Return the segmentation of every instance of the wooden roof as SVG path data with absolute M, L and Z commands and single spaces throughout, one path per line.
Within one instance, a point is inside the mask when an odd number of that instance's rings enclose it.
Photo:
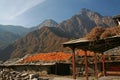
M 118 46 L 120 46 L 120 34 L 119 36 L 115 36 L 103 39 L 95 40 L 91 40 L 83 39 L 85 38 L 70 41 L 63 43 L 64 48 L 65 47 L 69 47 L 73 49 L 74 47 L 74 49 L 77 48 L 79 49 L 88 50 L 96 52 L 103 52 Z

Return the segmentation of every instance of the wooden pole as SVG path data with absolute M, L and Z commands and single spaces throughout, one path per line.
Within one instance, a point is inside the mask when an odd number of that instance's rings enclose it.
M 87 52 L 85 50 L 85 68 L 86 80 L 88 80 L 88 63 L 87 56 Z
M 102 64 L 103 76 L 106 76 L 105 72 L 106 74 L 105 67 L 105 57 L 103 53 L 102 55 Z
M 56 62 L 55 71 L 56 76 L 57 74 L 57 64 Z
M 73 79 L 76 79 L 76 72 L 75 59 L 75 50 L 76 49 L 72 48 L 73 53 L 72 54 L 72 67 L 73 75 Z
M 95 76 L 98 80 L 98 70 L 97 61 L 97 57 L 95 52 L 94 55 L 94 59 L 95 71 Z

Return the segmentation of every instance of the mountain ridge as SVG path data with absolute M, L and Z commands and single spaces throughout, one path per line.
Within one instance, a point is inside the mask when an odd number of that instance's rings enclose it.
M 77 38 L 85 36 L 86 33 L 90 32 L 91 29 L 96 26 L 101 26 L 106 27 L 115 26 L 113 21 L 112 18 L 113 17 L 103 16 L 101 15 L 97 13 L 97 14 L 90 10 L 86 9 L 83 9 L 79 12 L 84 13 L 84 12 L 87 14 L 77 14 L 73 16 L 69 19 L 64 21 L 57 26 L 59 28 L 64 32 L 68 34 L 68 35 L 73 37 L 76 38 Z M 87 11 L 89 12 L 86 12 Z
M 17 34 L 21 36 L 22 36 L 28 32 L 29 32 L 29 28 L 26 28 L 22 26 L 9 25 L 1 25 L 0 23 L 0 29 L 4 30 L 5 31 L 11 32 L 15 34 Z

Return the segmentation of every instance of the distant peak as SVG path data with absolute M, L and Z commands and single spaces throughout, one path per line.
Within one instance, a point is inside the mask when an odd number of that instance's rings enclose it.
M 52 19 L 47 19 L 44 21 L 55 21 Z
M 39 29 L 44 26 L 53 27 L 55 27 L 59 24 L 57 22 L 51 19 L 47 19 L 45 20 L 40 24 L 37 26 L 38 28 Z
M 83 8 L 81 9 L 79 14 L 82 14 L 83 15 L 91 13 L 96 14 L 100 17 L 102 17 L 102 15 L 100 15 L 100 14 L 96 12 L 86 8 Z
M 84 11 L 91 11 L 91 10 L 86 8 L 83 8 L 82 7 L 81 12 Z
M 85 14 L 89 12 L 95 12 L 91 10 L 86 8 L 82 8 L 80 11 L 80 14 Z
M 47 22 L 59 24 L 57 22 L 52 19 L 47 19 L 45 20 L 41 23 Z

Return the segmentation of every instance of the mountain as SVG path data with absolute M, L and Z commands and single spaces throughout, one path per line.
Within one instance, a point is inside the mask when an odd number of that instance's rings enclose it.
M 85 36 L 86 33 L 90 32 L 90 30 L 96 26 L 100 26 L 105 27 L 115 26 L 114 22 L 113 21 L 112 17 L 107 16 L 103 16 L 96 12 L 94 12 L 88 9 L 83 8 L 79 13 L 73 16 L 71 16 L 73 17 L 69 19 L 64 21 L 57 26 L 59 28 L 64 32 L 70 37 L 79 38 Z
M 29 30 L 29 29 L 19 26 L 7 25 L 0 25 L 0 49 L 3 49 L 4 48 L 10 44 L 11 44 L 16 40 L 23 36 L 30 31 Z
M 8 45 L 12 43 L 17 39 L 20 38 L 20 35 L 14 34 L 10 32 L 6 31 L 0 29 L 0 49 L 2 49 L 6 47 Z
M 0 29 L 4 30 L 5 31 L 12 32 L 10 33 L 16 34 L 22 36 L 29 32 L 29 28 L 27 28 L 20 26 L 8 25 L 0 25 Z
M 48 19 L 42 22 L 42 23 L 35 27 L 31 28 L 33 30 L 41 29 L 43 26 L 54 27 L 55 27 L 59 24 L 57 22 L 51 19 Z
M 25 36 L 21 39 L 18 40 L 13 44 L 9 46 L 1 52 L 4 54 L 0 54 L 0 57 L 5 60 L 9 58 L 9 57 L 12 58 L 22 57 L 26 55 L 27 54 L 31 54 L 44 52 L 48 52 L 61 51 L 65 50 L 62 46 L 61 42 L 62 43 L 69 40 L 82 37 L 84 36 L 94 28 L 97 26 L 105 27 L 109 27 L 114 26 L 114 23 L 111 17 L 107 16 L 103 16 L 96 12 L 94 12 L 90 10 L 86 9 L 82 9 L 79 13 L 71 17 L 71 18 L 60 23 L 55 27 L 53 26 L 52 28 L 51 26 L 49 27 L 45 26 L 41 28 L 31 32 Z M 1 56 L 2 55 L 7 55 L 7 57 L 6 58 Z

